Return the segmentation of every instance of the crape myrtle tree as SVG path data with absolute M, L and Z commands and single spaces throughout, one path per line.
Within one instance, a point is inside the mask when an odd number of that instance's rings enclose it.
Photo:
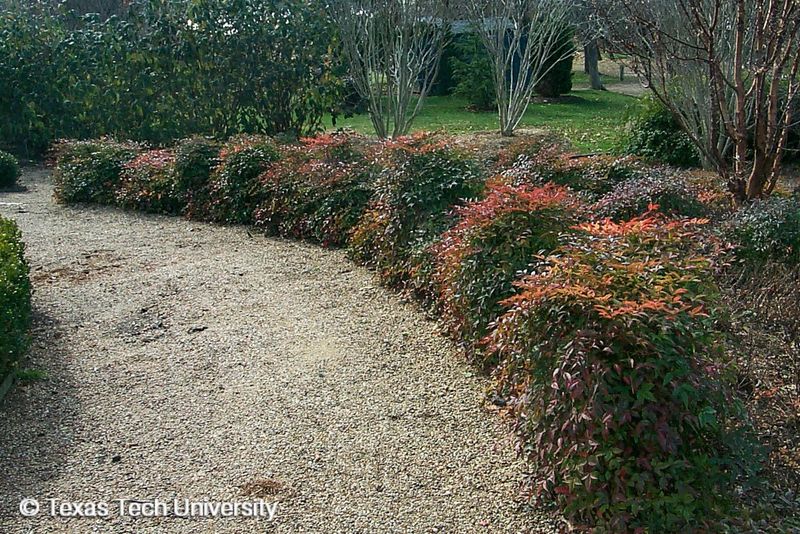
M 368 101 L 370 116 L 377 135 L 382 138 L 406 135 L 436 79 L 441 58 L 448 34 L 448 2 L 443 0 L 330 0 L 330 10 L 337 27 L 343 53 L 348 63 L 356 89 Z
M 800 58 L 800 1 L 790 0 L 593 0 L 595 12 L 603 19 L 611 45 L 617 50 L 630 56 L 636 73 L 648 82 L 655 95 L 673 114 L 699 150 L 705 165 L 717 171 L 726 181 L 736 201 L 740 203 L 769 195 L 777 184 L 787 150 L 787 141 L 791 128 L 797 125 Z
M 477 31 L 490 56 L 497 97 L 501 135 L 512 136 L 529 106 L 535 88 L 556 64 L 573 54 L 574 46 L 572 42 L 566 43 L 562 37 L 564 31 L 574 24 L 574 12 L 575 2 L 571 0 L 467 0 L 466 5 Z

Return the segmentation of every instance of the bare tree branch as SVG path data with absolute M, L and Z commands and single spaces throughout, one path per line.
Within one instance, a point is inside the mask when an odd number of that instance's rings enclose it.
M 371 119 L 378 137 L 396 137 L 407 134 L 435 80 L 447 33 L 447 2 L 439 0 L 333 0 L 330 6 L 340 31 L 340 37 L 356 88 L 363 98 L 368 100 Z

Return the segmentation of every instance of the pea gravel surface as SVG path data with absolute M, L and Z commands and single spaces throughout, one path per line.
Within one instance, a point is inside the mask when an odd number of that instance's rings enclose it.
M 0 533 L 73 532 L 278 532 L 323 533 L 433 532 L 476 533 L 557 532 L 558 526 L 547 513 L 530 507 L 518 494 L 525 467 L 515 459 L 512 437 L 501 419 L 483 408 L 484 379 L 475 376 L 456 350 L 418 310 L 377 285 L 374 275 L 349 263 L 344 253 L 299 243 L 267 238 L 245 228 L 215 226 L 94 206 L 65 207 L 53 203 L 51 179 L 45 169 L 28 169 L 22 180 L 28 191 L 0 194 L 0 214 L 16 219 L 24 234 L 34 287 L 35 320 L 31 353 L 23 364 L 29 378 L 17 384 L 0 405 Z M 176 516 L 173 500 L 278 503 L 275 518 Z M 116 498 L 167 503 L 167 517 L 149 518 L 120 515 Z M 109 503 L 108 517 L 52 517 L 50 500 L 69 514 L 72 502 L 89 503 L 80 513 L 91 513 L 91 503 Z M 23 498 L 37 499 L 41 507 L 37 517 L 22 517 L 18 505 Z

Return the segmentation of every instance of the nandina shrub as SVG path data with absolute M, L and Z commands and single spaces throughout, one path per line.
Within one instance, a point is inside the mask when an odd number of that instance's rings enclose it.
M 752 203 L 736 211 L 732 217 L 721 226 L 722 235 L 733 244 L 736 255 L 743 261 L 759 263 L 771 260 L 792 265 L 800 263 L 800 197 L 791 198 L 773 196 Z
M 350 252 L 357 261 L 377 269 L 389 284 L 407 283 L 415 270 L 415 258 L 453 223 L 452 208 L 478 195 L 483 186 L 481 170 L 477 163 L 458 151 L 448 147 L 446 142 L 417 137 L 388 143 L 379 159 L 382 170 L 375 184 L 375 193 L 369 207 L 355 229 L 350 242 Z
M 54 178 L 56 199 L 63 203 L 84 202 L 92 202 L 113 205 L 124 165 L 141 152 L 141 146 L 129 143 L 120 143 L 107 139 L 95 141 L 61 141 L 54 146 L 53 153 L 56 164 Z
M 550 153 L 555 153 L 566 152 L 568 144 L 567 139 L 550 132 L 545 133 L 511 138 L 509 142 L 498 151 L 497 150 L 494 160 L 494 167 L 496 171 L 501 172 L 506 171 L 514 167 L 519 161 L 528 160 L 535 158 L 543 151 L 547 151 Z
M 541 148 L 534 155 L 524 154 L 520 155 L 511 167 L 502 172 L 510 183 L 533 183 L 543 185 L 550 182 L 570 188 L 590 200 L 594 200 L 611 191 L 620 183 L 637 176 L 642 172 L 643 167 L 639 161 L 631 157 L 618 158 L 607 156 L 579 156 L 565 152 L 560 145 L 549 145 Z
M 531 274 L 518 282 L 518 294 L 505 302 L 511 309 L 499 320 L 489 342 L 502 360 L 496 371 L 498 394 L 507 399 L 510 412 L 516 417 L 523 450 L 536 467 L 539 491 L 555 500 L 574 523 L 602 531 L 683 532 L 704 528 L 726 508 L 742 468 L 756 457 L 744 438 L 741 410 L 731 393 L 715 327 L 715 289 L 711 285 L 711 261 L 697 250 L 699 220 L 670 221 L 651 213 L 631 221 L 584 224 Z
M 513 282 L 521 271 L 525 271 L 538 255 L 551 253 L 559 242 L 559 234 L 577 222 L 580 209 L 580 202 L 565 188 L 551 184 L 542 187 L 532 185 L 510 186 L 498 181 L 490 181 L 484 199 L 456 209 L 460 220 L 435 247 L 437 258 L 436 279 L 439 285 L 444 317 L 456 339 L 460 339 L 475 357 L 482 356 L 477 343 L 488 334 L 489 326 L 505 310 L 500 302 L 514 294 Z
M 190 218 L 194 217 L 195 208 L 200 208 L 208 203 L 208 188 L 212 172 L 219 162 L 220 145 L 217 141 L 203 137 L 197 136 L 179 141 L 176 145 L 174 167 L 175 180 L 178 191 L 182 192 L 186 206 L 186 215 Z
M 281 157 L 279 151 L 270 138 L 259 136 L 240 136 L 232 139 L 223 146 L 219 154 L 219 163 L 212 175 L 208 190 L 208 204 L 203 215 L 199 209 L 197 215 L 219 222 L 246 224 L 252 223 L 254 210 L 261 204 L 263 193 L 259 176 Z
M 264 199 L 255 213 L 256 223 L 270 232 L 285 236 L 316 241 L 325 246 L 341 246 L 345 244 L 353 228 L 360 219 L 372 195 L 373 167 L 369 148 L 352 136 L 345 134 L 336 134 L 301 140 L 300 146 L 283 147 L 280 161 L 272 165 L 259 179 L 262 185 Z
M 654 167 L 635 177 L 618 184 L 611 192 L 605 195 L 594 205 L 593 212 L 599 219 L 610 218 L 617 221 L 624 220 L 644 214 L 652 204 L 658 205 L 660 213 L 671 216 L 699 217 L 707 214 L 708 210 L 701 200 L 701 193 L 699 189 L 690 184 L 685 174 L 663 167 Z
M 29 268 L 24 256 L 24 247 L 19 229 L 13 221 L 0 217 L 0 383 L 4 380 L 8 373 L 13 372 L 20 357 L 24 354 L 29 342 L 29 330 L 31 322 L 31 286 L 29 278 Z
M 179 214 L 185 209 L 185 194 L 178 186 L 175 169 L 175 153 L 170 150 L 159 149 L 143 152 L 132 160 L 124 164 L 118 188 L 116 194 L 116 201 L 119 206 L 130 209 L 136 209 L 153 213 L 174 214 Z
M 0 150 L 0 189 L 16 187 L 17 181 L 21 174 L 18 160 L 11 154 Z

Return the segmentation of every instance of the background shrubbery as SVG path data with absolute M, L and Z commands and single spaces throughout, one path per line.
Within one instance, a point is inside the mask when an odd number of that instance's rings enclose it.
M 731 386 L 729 363 L 721 352 L 714 253 L 728 249 L 702 228 L 709 221 L 686 218 L 706 213 L 701 199 L 714 195 L 669 169 L 649 168 L 633 158 L 573 157 L 547 138 L 513 142 L 498 157 L 485 157 L 477 147 L 426 134 L 378 144 L 344 132 L 283 144 L 266 137 L 236 137 L 221 145 L 201 137 L 180 141 L 174 149 L 145 150 L 141 146 L 108 141 L 64 143 L 57 148 L 57 196 L 63 202 L 94 201 L 209 220 L 256 224 L 267 233 L 315 241 L 327 246 L 347 246 L 354 259 L 376 269 L 386 283 L 406 290 L 440 313 L 451 333 L 494 378 L 494 402 L 515 418 L 523 450 L 536 466 L 538 487 L 576 524 L 611 530 L 683 531 L 711 525 L 735 499 L 731 489 L 755 469 L 756 458 Z M 769 210 L 756 204 L 727 223 L 725 237 L 735 236 L 743 252 L 751 242 L 776 243 L 766 253 L 792 258 L 796 201 L 784 199 Z
M 323 115 L 336 105 L 341 83 L 333 74 L 332 30 L 322 5 L 306 0 L 169 0 L 133 0 L 111 18 L 94 15 L 79 16 L 66 10 L 68 4 L 37 0 L 7 3 L 0 14 L 0 145 L 32 157 L 41 154 L 53 140 L 63 137 L 92 138 L 105 135 L 163 144 L 194 133 L 225 137 L 240 133 L 310 133 L 319 129 Z
M 734 243 L 736 255 L 748 262 L 765 262 L 769 260 L 795 265 L 800 263 L 800 198 L 796 196 L 791 198 L 773 196 L 766 199 L 757 201 L 737 211 L 723 227 L 724 235 Z
M 629 113 L 629 124 L 623 143 L 622 150 L 626 153 L 635 155 L 647 160 L 680 167 L 696 167 L 700 165 L 700 160 L 697 150 L 686 133 L 681 128 L 668 109 L 654 97 L 646 94 L 631 106 Z
M 6 152 L 0 151 L 0 189 L 5 188 L 10 188 L 15 186 L 19 177 L 21 174 L 18 161 L 14 156 Z
M 29 269 L 24 256 L 24 247 L 19 230 L 14 222 L 0 217 L 0 382 L 10 373 L 14 371 L 16 363 L 27 348 L 29 341 L 29 330 L 31 319 L 31 287 L 29 279 Z

